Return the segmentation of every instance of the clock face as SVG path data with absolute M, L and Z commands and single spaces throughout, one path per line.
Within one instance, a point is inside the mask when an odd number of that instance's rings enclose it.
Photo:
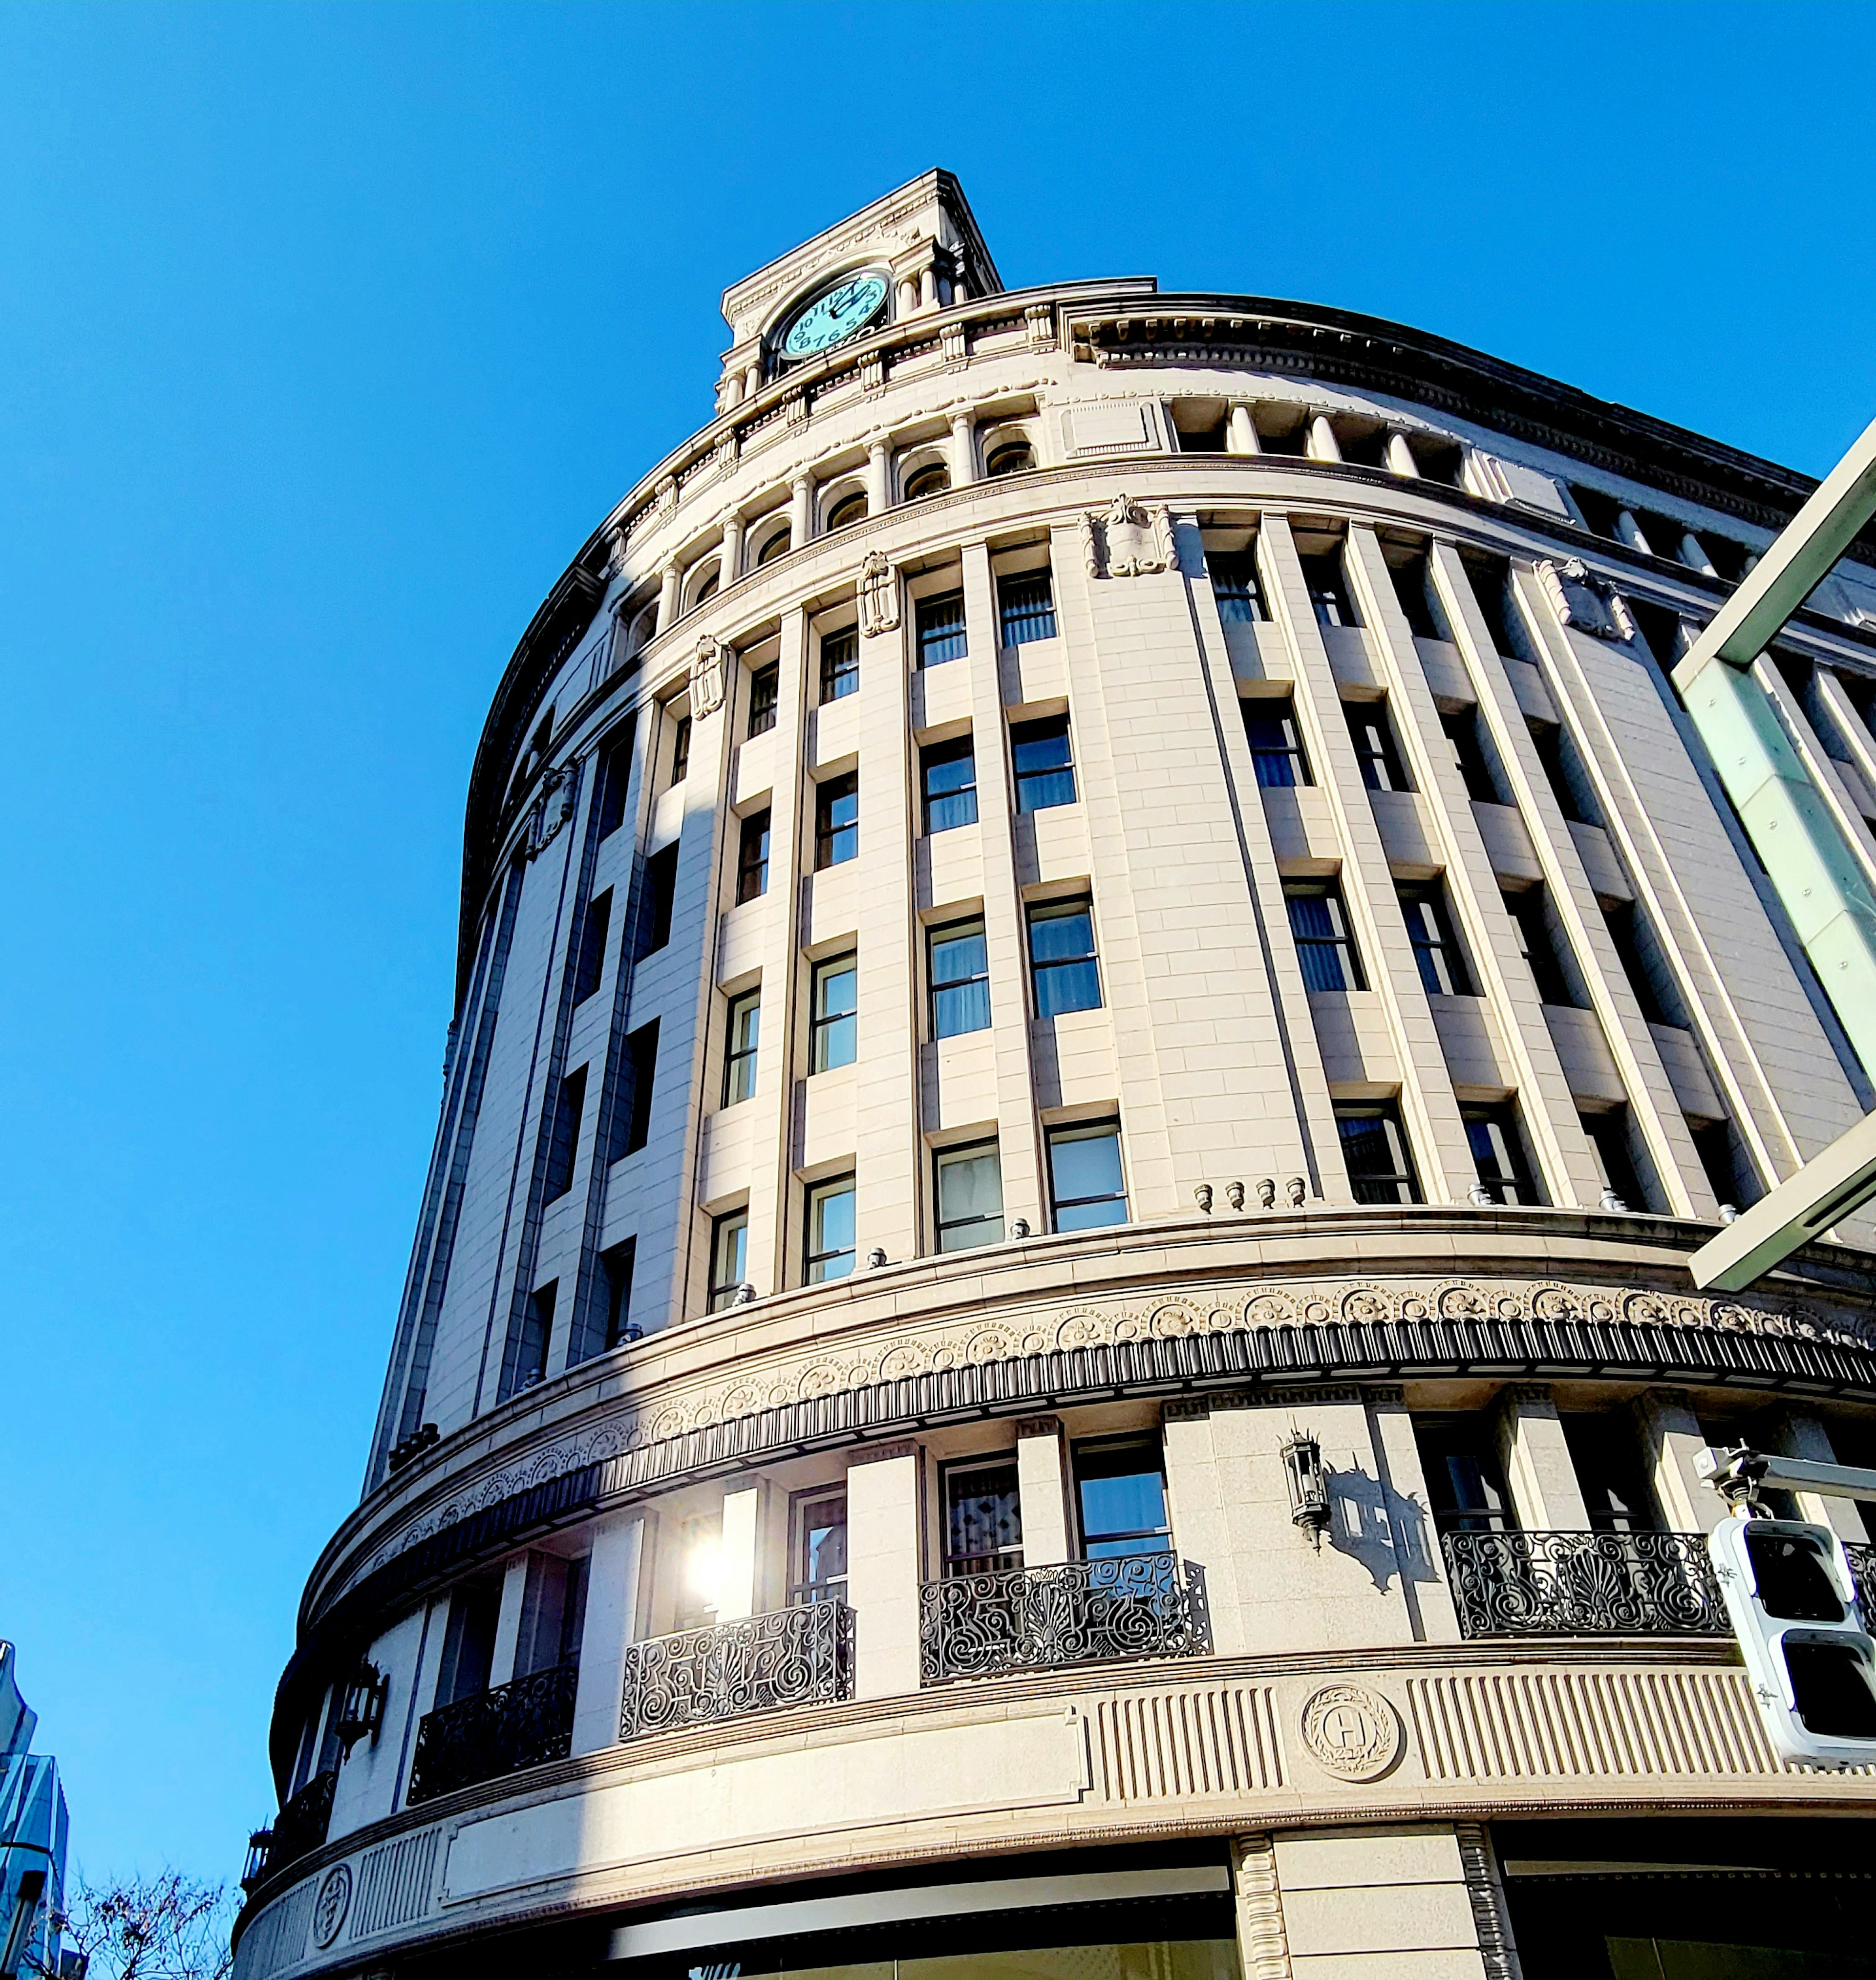
M 889 292 L 887 277 L 874 271 L 855 275 L 816 299 L 792 322 L 782 344 L 782 355 L 792 360 L 806 357 L 832 348 L 866 329 L 876 318 Z

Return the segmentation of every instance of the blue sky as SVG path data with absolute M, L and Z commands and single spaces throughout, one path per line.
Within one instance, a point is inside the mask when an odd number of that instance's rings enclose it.
M 357 1492 L 433 1127 L 452 978 L 462 802 L 480 723 L 513 643 L 573 550 L 641 471 L 709 414 L 724 285 L 933 163 L 959 174 L 1008 283 L 1114 274 L 1336 304 L 1404 320 L 1818 474 L 1876 411 L 1870 220 L 1876 12 L 1850 7 L 920 6 L 9 7 L 0 16 L 0 650 L 6 689 L 0 1012 L 0 1329 L 9 1428 L 0 1624 L 67 1776 L 78 1854 L 92 1874 L 161 1865 L 228 1876 L 271 1804 L 264 1732 L 307 1568 Z

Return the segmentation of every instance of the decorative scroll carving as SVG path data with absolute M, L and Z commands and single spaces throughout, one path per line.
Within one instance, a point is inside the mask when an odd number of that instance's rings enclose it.
M 858 584 L 858 597 L 860 628 L 862 637 L 871 639 L 898 628 L 901 620 L 897 572 L 884 552 L 876 550 L 867 553 Z
M 571 821 L 576 807 L 577 786 L 574 766 L 568 764 L 549 772 L 543 782 L 540 799 L 532 820 L 526 851 L 530 862 L 538 858 Z
M 1029 346 L 1033 352 L 1054 349 L 1058 341 L 1054 311 L 1052 305 L 1044 303 L 1028 305 L 1024 311 L 1024 319 Z
M 1247 1980 L 1291 1980 L 1292 1969 L 1272 1839 L 1267 1832 L 1234 1838 L 1230 1845 L 1234 1885 L 1238 1915 L 1240 1949 Z
M 689 671 L 689 705 L 693 719 L 702 719 L 716 713 L 724 705 L 725 679 L 725 648 L 721 642 L 708 633 L 700 638 Z
M 1127 576 L 1177 570 L 1178 560 L 1169 509 L 1162 504 L 1149 508 L 1122 493 L 1116 494 L 1104 513 L 1085 512 L 1081 518 L 1081 536 L 1084 563 L 1091 577 Z
M 1306 1701 L 1300 1721 L 1303 1742 L 1317 1762 L 1327 1772 L 1350 1782 L 1367 1782 L 1379 1779 L 1393 1766 L 1402 1751 L 1403 1736 L 1400 1717 L 1386 1699 L 1368 1687 L 1353 1683 L 1341 1683 L 1321 1687 Z
M 688 1725 L 716 1723 L 752 1713 L 797 1705 L 836 1701 L 852 1696 L 855 1613 L 842 1603 L 821 1601 L 633 1644 L 626 1649 L 619 1737 L 625 1741 Z
M 1482 1824 L 1459 1822 L 1455 1829 L 1486 1980 L 1522 1980 L 1522 1971 L 1513 1942 L 1502 1883 L 1488 1833 Z
M 1726 1635 L 1730 1627 L 1704 1540 L 1698 1535 L 1650 1532 L 1629 1533 L 1518 1531 L 1502 1533 L 1448 1533 L 1441 1536 L 1453 1600 L 1464 1636 Z
M 440 1708 L 426 1715 L 419 1725 L 407 1799 L 410 1806 L 454 1790 L 566 1757 L 570 1750 L 578 1666 L 564 1665 L 538 1672 Z
M 1036 1568 L 961 1575 L 921 1586 L 921 1671 L 925 1683 L 1107 1659 L 1200 1655 L 1209 1646 L 1194 1571 L 1169 1553 L 1095 1559 Z
M 1543 560 L 1536 566 L 1538 579 L 1562 623 L 1605 640 L 1625 643 L 1634 639 L 1635 626 L 1625 601 L 1619 592 L 1592 574 L 1582 560 L 1573 557 L 1561 560 Z

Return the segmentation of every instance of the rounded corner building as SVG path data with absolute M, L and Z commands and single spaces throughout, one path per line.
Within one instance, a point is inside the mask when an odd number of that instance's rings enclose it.
M 470 786 L 456 1012 L 439 1127 L 364 1495 L 312 1571 L 271 1734 L 281 1811 L 250 1856 L 238 1979 L 578 1974 L 629 1980 L 1485 1980 L 1864 1973 L 1876 1775 L 1782 1765 L 1762 1732 L 1704 1544 L 1725 1510 L 1694 1466 L 1708 1443 L 1876 1462 L 1876 1279 L 1855 1218 L 1738 1294 L 1698 1293 L 1688 1255 L 1864 1115 L 1876 1065 L 1876 549 L 1857 541 L 1739 683 L 1738 752 L 1704 743 L 1675 667 L 1815 484 L 1724 446 L 1394 323 L 1265 297 L 1164 294 L 1144 277 L 1006 290 L 955 179 L 934 171 L 733 286 L 716 415 L 603 519 L 529 626 L 496 692 Z M 1872 1561 L 1854 1504 L 1798 1495 L 1801 1505 Z

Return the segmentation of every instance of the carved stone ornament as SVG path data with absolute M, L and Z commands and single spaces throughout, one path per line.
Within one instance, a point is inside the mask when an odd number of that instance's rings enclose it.
M 707 634 L 700 638 L 689 671 L 690 710 L 693 719 L 702 719 L 716 713 L 723 705 L 725 696 L 725 649 L 720 640 Z
M 321 1949 L 330 1946 L 337 1938 L 346 1920 L 352 1895 L 352 1875 L 348 1865 L 341 1862 L 329 1869 L 319 1888 L 314 1905 L 312 1929 L 314 1944 Z
M 563 766 L 550 772 L 543 780 L 540 797 L 533 818 L 526 854 L 530 862 L 538 858 L 572 820 L 576 805 L 576 785 L 573 766 Z
M 1117 494 L 1104 512 L 1084 513 L 1081 530 L 1084 563 L 1091 577 L 1127 576 L 1177 570 L 1178 563 L 1170 512 L 1164 504 L 1150 509 L 1124 493 Z
M 1400 1756 L 1403 1731 L 1398 1716 L 1387 1699 L 1366 1687 L 1347 1683 L 1325 1686 L 1315 1692 L 1304 1704 L 1300 1720 L 1302 1737 L 1311 1755 L 1326 1772 L 1350 1782 L 1370 1782 L 1388 1772 Z
M 863 637 L 871 638 L 896 629 L 900 623 L 898 574 L 885 553 L 876 550 L 867 553 L 858 589 L 860 629 Z
M 1560 561 L 1543 560 L 1536 566 L 1536 575 L 1562 623 L 1602 639 L 1625 643 L 1633 639 L 1636 628 L 1622 595 L 1592 574 L 1582 560 L 1573 557 Z
M 607 542 L 607 566 L 609 575 L 614 578 L 623 577 L 625 574 L 628 551 L 628 537 L 626 530 L 623 528 L 615 530 Z

